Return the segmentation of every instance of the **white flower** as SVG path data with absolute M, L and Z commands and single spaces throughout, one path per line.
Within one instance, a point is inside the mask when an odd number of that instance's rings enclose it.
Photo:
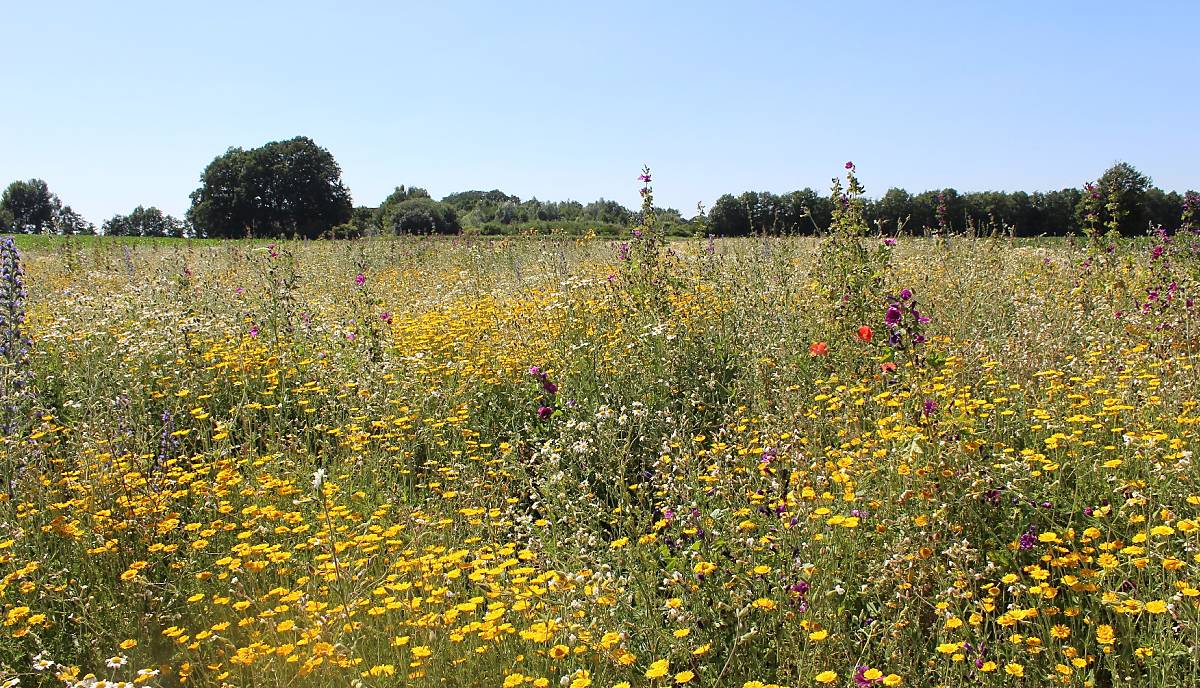
M 109 658 L 106 662 L 106 666 L 114 669 L 119 668 L 125 665 L 128 661 L 125 656 L 117 656 Z
M 314 491 L 319 491 L 323 484 L 327 473 L 325 468 L 322 467 L 313 473 L 312 487 Z

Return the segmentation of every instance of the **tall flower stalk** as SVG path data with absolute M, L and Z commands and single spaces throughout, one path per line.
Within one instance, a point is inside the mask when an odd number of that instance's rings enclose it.
M 0 430 L 6 443 L 20 434 L 22 424 L 29 420 L 32 397 L 32 371 L 30 363 L 31 339 L 27 336 L 25 305 L 27 295 L 24 284 L 24 273 L 21 262 L 21 255 L 12 238 L 6 237 L 0 239 Z M 15 463 L 9 450 L 4 451 L 5 467 L 3 478 L 10 497 L 13 493 L 13 482 L 15 478 Z

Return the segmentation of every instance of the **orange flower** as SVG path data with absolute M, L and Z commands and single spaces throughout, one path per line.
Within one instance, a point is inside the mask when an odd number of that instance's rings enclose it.
M 828 345 L 824 342 L 815 342 L 810 345 L 810 355 L 815 356 L 823 356 L 828 354 Z
M 859 340 L 865 343 L 870 343 L 873 338 L 873 331 L 871 327 L 864 325 L 858 329 L 857 336 Z
M 881 364 L 881 368 L 882 372 L 886 373 L 890 373 L 896 371 L 897 367 L 895 363 L 890 361 L 888 361 Z

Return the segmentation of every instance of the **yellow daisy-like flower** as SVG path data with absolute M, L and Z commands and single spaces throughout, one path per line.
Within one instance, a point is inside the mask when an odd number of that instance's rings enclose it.
M 1018 663 L 1010 663 L 1005 665 L 1004 669 L 1006 673 L 1015 677 L 1024 677 L 1024 666 Z
M 837 673 L 833 671 L 827 670 L 815 675 L 814 680 L 818 683 L 825 684 L 829 684 L 837 679 Z
M 685 670 L 676 674 L 674 677 L 676 684 L 685 684 L 691 681 L 695 676 L 693 672 L 689 670 Z
M 667 675 L 669 668 L 669 663 L 667 659 L 660 659 L 651 664 L 645 673 L 645 677 L 651 679 L 656 679 Z

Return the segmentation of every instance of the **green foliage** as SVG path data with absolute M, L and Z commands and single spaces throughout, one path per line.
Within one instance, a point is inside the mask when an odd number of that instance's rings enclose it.
M 102 231 L 105 236 L 154 237 L 181 237 L 185 236 L 187 228 L 184 222 L 152 206 L 148 208 L 139 205 L 128 215 L 116 215 L 103 224 Z
M 331 154 L 306 137 L 297 137 L 287 141 L 272 142 L 255 149 L 232 148 L 212 161 L 203 172 L 200 187 L 191 194 L 192 204 L 187 214 L 190 223 L 208 236 L 227 238 L 297 236 L 307 238 L 317 238 L 335 226 L 347 222 L 351 216 L 350 194 L 341 181 L 340 169 Z
M 53 230 L 55 215 L 62 206 L 57 197 L 49 191 L 47 183 L 40 179 L 31 179 L 27 181 L 14 181 L 5 190 L 0 198 L 0 207 L 10 218 L 15 229 L 22 233 L 43 233 Z
M 881 301 L 880 294 L 890 252 L 887 246 L 881 243 L 874 249 L 868 247 L 865 238 L 869 231 L 865 211 L 864 190 L 858 179 L 852 163 L 846 163 L 846 188 L 839 179 L 834 177 L 830 196 L 833 206 L 832 220 L 827 234 L 821 243 L 818 256 L 818 274 L 823 294 L 831 308 L 838 330 L 849 333 L 863 324 L 871 321 Z
M 383 203 L 379 209 L 380 224 L 385 232 L 393 234 L 454 234 L 459 232 L 461 228 L 456 211 L 452 206 L 435 201 L 422 189 L 399 186 Z

